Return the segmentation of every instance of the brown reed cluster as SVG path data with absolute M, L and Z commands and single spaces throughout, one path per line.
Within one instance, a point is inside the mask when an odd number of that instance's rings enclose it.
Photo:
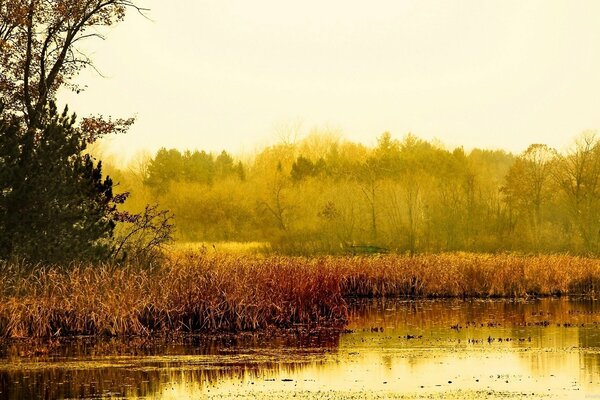
M 40 337 L 86 335 L 146 335 L 177 332 L 254 330 L 272 327 L 292 327 L 297 324 L 341 325 L 347 312 L 341 293 L 339 277 L 316 261 L 300 264 L 283 258 L 271 257 L 267 259 L 230 256 L 209 257 L 198 254 L 187 254 L 170 259 L 163 266 L 149 270 L 136 266 L 117 267 L 106 265 L 76 265 L 69 268 L 35 268 L 26 274 L 24 266 L 4 266 L 0 279 L 1 288 L 0 309 L 0 336 L 19 337 Z
M 579 294 L 594 295 L 600 287 L 600 260 L 563 255 L 539 256 L 452 254 L 409 256 L 389 255 L 369 257 L 321 257 L 317 258 L 237 255 L 212 255 L 182 252 L 170 258 L 161 266 L 148 269 L 138 265 L 74 265 L 67 268 L 0 264 L 0 337 L 42 337 L 84 335 L 149 335 L 171 333 L 229 331 L 234 332 L 272 328 L 288 328 L 300 325 L 323 326 L 342 326 L 347 316 L 346 298 L 354 296 L 379 297 L 389 296 L 424 297 L 488 297 L 493 296 L 522 297 L 536 295 Z

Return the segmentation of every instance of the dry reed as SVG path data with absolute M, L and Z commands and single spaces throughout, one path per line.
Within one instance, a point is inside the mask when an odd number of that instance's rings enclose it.
M 312 324 L 322 326 L 342 326 L 347 315 L 346 297 L 356 296 L 380 297 L 387 296 L 434 297 L 498 296 L 517 297 L 535 295 L 580 294 L 594 295 L 600 286 L 600 260 L 562 255 L 540 256 L 449 254 L 415 256 L 388 255 L 369 257 L 322 257 L 318 258 L 234 255 L 211 255 L 183 252 L 172 257 L 161 266 L 148 270 L 141 266 L 75 265 L 68 268 L 0 264 L 0 337 L 41 337 L 83 335 L 147 335 L 178 332 L 235 331 L 292 327 L 298 324 Z

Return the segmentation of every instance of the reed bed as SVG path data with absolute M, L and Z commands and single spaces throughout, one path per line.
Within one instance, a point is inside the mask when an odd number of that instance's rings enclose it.
M 423 255 L 412 257 L 389 255 L 373 257 L 357 257 L 345 259 L 344 264 L 338 271 L 342 278 L 343 296 L 376 297 L 392 297 L 396 296 L 419 297 L 518 297 L 577 294 L 586 295 L 595 295 L 600 288 L 600 260 L 566 255 L 547 255 L 525 256 L 505 254 L 497 255 L 465 253 L 451 253 L 453 254 Z
M 458 254 L 424 255 L 413 257 L 394 255 L 352 257 L 294 257 L 208 254 L 188 252 L 182 252 L 171 256 L 159 267 L 99 265 L 73 265 L 68 267 L 49 267 L 14 264 L 0 264 L 0 337 L 44 337 L 86 335 L 148 335 L 197 332 L 229 331 L 234 332 L 272 328 L 288 328 L 300 325 L 321 326 L 343 326 L 347 315 L 347 298 L 356 296 L 369 297 L 523 297 L 537 295 L 581 294 L 594 295 L 600 288 L 600 260 L 563 255 L 537 256 Z
M 0 335 L 11 337 L 41 337 L 87 335 L 149 335 L 159 333 L 210 331 L 239 331 L 262 329 L 272 327 L 292 327 L 298 324 L 338 325 L 343 323 L 347 312 L 338 277 L 315 261 L 302 268 L 296 263 L 289 263 L 286 259 L 272 258 L 266 259 L 235 256 L 207 256 L 200 254 L 187 254 L 171 258 L 160 267 L 147 270 L 139 266 L 73 265 L 68 268 L 50 267 L 4 266 L 0 279 Z

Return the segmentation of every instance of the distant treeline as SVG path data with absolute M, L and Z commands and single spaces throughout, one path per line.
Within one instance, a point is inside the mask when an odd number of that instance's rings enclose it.
M 265 148 L 247 160 L 237 160 L 224 151 L 220 154 L 160 149 L 153 157 L 140 158 L 128 168 L 112 172 L 122 189 L 133 192 L 128 207 L 156 202 L 174 212 L 178 239 L 184 241 L 262 241 L 270 243 L 274 250 L 299 254 L 389 251 L 414 253 L 464 250 L 473 251 L 569 252 L 583 254 L 600 253 L 600 142 L 593 134 L 583 133 L 568 152 L 561 153 L 545 145 L 535 144 L 518 156 L 499 150 L 451 150 L 409 135 L 398 141 L 385 132 L 374 148 L 326 136 L 312 135 L 297 143 L 282 143 Z

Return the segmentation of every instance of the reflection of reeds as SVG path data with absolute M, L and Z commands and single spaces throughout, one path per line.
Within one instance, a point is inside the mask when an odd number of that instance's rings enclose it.
M 17 265 L 3 265 L 0 274 L 0 335 L 14 337 L 43 337 L 80 334 L 145 335 L 155 332 L 228 331 L 254 330 L 270 327 L 289 327 L 299 324 L 335 325 L 344 321 L 347 311 L 344 296 L 410 296 L 415 297 L 516 296 L 576 293 L 593 294 L 600 281 L 600 261 L 562 255 L 525 257 L 510 255 L 445 254 L 410 257 L 395 255 L 368 257 L 327 257 L 315 258 L 182 253 L 168 260 L 163 266 L 149 270 L 136 266 L 118 267 L 103 265 L 81 265 L 68 268 L 27 268 Z

